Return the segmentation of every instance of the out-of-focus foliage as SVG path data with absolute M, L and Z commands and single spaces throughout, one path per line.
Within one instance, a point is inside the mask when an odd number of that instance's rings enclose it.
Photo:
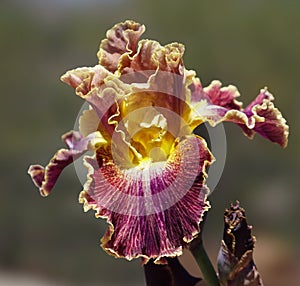
M 228 145 L 227 161 L 222 179 L 211 197 L 213 207 L 208 218 L 205 235 L 210 238 L 209 248 L 217 250 L 222 233 L 223 211 L 230 201 L 240 200 L 247 211 L 248 218 L 255 227 L 258 243 L 256 262 L 266 285 L 295 285 L 299 268 L 296 257 L 300 232 L 296 222 L 300 219 L 298 208 L 300 197 L 298 192 L 299 180 L 300 134 L 298 125 L 300 121 L 298 86 L 300 52 L 300 1 L 261 1 L 255 0 L 201 1 L 141 0 L 87 1 L 3 0 L 0 5 L 1 106 L 1 149 L 0 268 L 23 271 L 68 281 L 74 285 L 89 285 L 96 280 L 99 285 L 126 285 L 143 284 L 143 274 L 138 261 L 130 263 L 105 255 L 98 245 L 97 237 L 101 236 L 105 228 L 105 223 L 94 218 L 92 213 L 83 215 L 81 205 L 76 203 L 81 187 L 73 169 L 69 168 L 56 187 L 59 193 L 46 199 L 40 198 L 26 173 L 29 163 L 48 162 L 50 156 L 61 144 L 59 137 L 75 122 L 76 116 L 83 102 L 73 94 L 71 89 L 59 82 L 59 76 L 72 67 L 97 64 L 96 47 L 108 28 L 117 22 L 127 19 L 132 19 L 144 23 L 147 28 L 146 37 L 157 39 L 163 43 L 178 41 L 186 45 L 185 63 L 188 68 L 196 70 L 204 85 L 208 85 L 212 79 L 219 79 L 225 84 L 234 84 L 239 87 L 244 102 L 249 102 L 265 84 L 275 96 L 275 102 L 291 125 L 290 143 L 285 151 L 258 137 L 252 142 L 242 136 L 236 127 L 226 125 Z M 265 249 L 274 255 L 269 261 L 263 253 Z M 284 245 L 279 250 L 276 245 Z

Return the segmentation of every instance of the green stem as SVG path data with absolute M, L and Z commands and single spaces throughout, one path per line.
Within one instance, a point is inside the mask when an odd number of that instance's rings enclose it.
M 200 236 L 197 240 L 197 245 L 196 243 L 191 246 L 190 249 L 192 253 L 196 260 L 196 261 L 200 268 L 204 277 L 204 279 L 209 286 L 220 286 L 219 280 L 217 276 L 213 266 L 205 250 L 202 239 Z
M 206 212 L 200 225 L 200 227 L 201 231 L 198 237 L 193 240 L 189 247 L 197 263 L 201 270 L 205 280 L 208 286 L 220 286 L 220 282 L 213 266 L 205 250 L 202 237 L 203 231 L 207 216 Z

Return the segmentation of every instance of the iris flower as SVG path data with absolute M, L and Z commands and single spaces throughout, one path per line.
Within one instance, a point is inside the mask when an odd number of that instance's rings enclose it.
M 61 80 L 75 89 L 76 94 L 89 104 L 89 109 L 85 110 L 79 119 L 79 131 L 70 131 L 61 137 L 68 147 L 56 153 L 45 168 L 39 165 L 30 166 L 29 173 L 42 196 L 49 196 L 59 176 L 65 167 L 88 151 L 94 154 L 84 156 L 84 164 L 88 171 L 87 180 L 79 197 L 85 212 L 93 208 L 96 217 L 106 219 L 108 228 L 101 240 L 101 245 L 108 254 L 129 259 L 141 257 L 144 263 L 152 259 L 157 263 L 165 263 L 167 258 L 181 255 L 183 250 L 200 232 L 200 223 L 203 219 L 203 215 L 210 207 L 208 200 L 209 189 L 206 185 L 207 169 L 214 159 L 204 139 L 194 134 L 193 130 L 200 124 L 207 122 L 212 126 L 225 121 L 235 122 L 248 137 L 252 138 L 256 133 L 285 148 L 287 143 L 288 127 L 279 110 L 274 107 L 272 94 L 264 87 L 252 103 L 245 107 L 237 99 L 239 92 L 235 86 L 222 87 L 221 83 L 216 80 L 204 88 L 194 71 L 186 69 L 183 63 L 184 46 L 179 43 L 173 43 L 163 46 L 155 40 L 139 40 L 145 30 L 145 26 L 130 20 L 116 25 L 107 32 L 107 38 L 101 41 L 98 55 L 99 63 L 93 67 L 84 67 L 71 70 L 62 75 Z

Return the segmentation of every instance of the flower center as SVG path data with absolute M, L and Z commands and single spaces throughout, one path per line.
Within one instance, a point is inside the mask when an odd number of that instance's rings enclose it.
M 167 160 L 167 156 L 165 152 L 162 148 L 158 147 L 156 147 L 152 148 L 149 152 L 149 159 L 150 157 L 153 162 L 161 161 L 165 161 Z

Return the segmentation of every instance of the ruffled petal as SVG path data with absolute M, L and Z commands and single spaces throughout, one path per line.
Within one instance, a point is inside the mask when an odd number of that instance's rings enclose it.
M 247 114 L 248 118 L 255 117 L 256 121 L 255 125 L 252 129 L 245 125 L 241 125 L 246 135 L 252 138 L 255 134 L 255 132 L 259 134 L 265 138 L 273 142 L 278 144 L 282 147 L 286 147 L 288 142 L 289 128 L 287 124 L 280 111 L 274 106 L 273 102 L 274 98 L 272 94 L 268 92 L 266 88 L 262 89 L 260 93 L 255 100 L 244 109 L 244 113 Z
M 131 56 L 136 52 L 137 48 L 137 43 L 140 37 L 145 31 L 145 26 L 140 24 L 133 21 L 125 21 L 124 23 L 120 23 L 115 25 L 112 29 L 108 30 L 106 34 L 107 38 L 101 41 L 99 52 L 98 51 L 99 64 L 105 67 L 108 71 L 114 72 L 118 69 L 119 59 L 123 54 L 127 54 Z
M 163 71 L 167 71 L 176 73 L 183 74 L 183 65 L 182 58 L 184 51 L 184 45 L 177 43 L 172 43 L 162 47 L 158 42 L 150 40 L 143 40 L 139 41 L 140 36 L 145 32 L 145 26 L 133 21 L 124 21 L 126 22 L 117 24 L 107 32 L 107 38 L 101 41 L 100 47 L 98 52 L 99 64 L 114 74 L 117 70 L 122 74 L 129 72 L 144 71 L 150 70 L 154 71 L 158 68 Z
M 242 103 L 237 101 L 236 98 L 240 95 L 236 87 L 231 85 L 227 87 L 221 87 L 221 83 L 218 81 L 213 81 L 207 88 L 202 88 L 201 84 L 199 80 L 195 80 L 193 84 L 190 86 L 192 99 L 191 104 L 191 117 L 190 124 L 193 128 L 203 122 L 207 121 L 213 126 L 221 122 L 230 121 L 238 124 L 243 130 L 246 135 L 251 138 L 257 133 L 267 139 L 284 147 L 287 145 L 289 129 L 287 124 L 280 111 L 273 104 L 274 97 L 266 88 L 261 90 L 260 93 L 253 102 L 252 102 L 245 108 L 242 107 Z
M 164 46 L 155 41 L 138 39 L 145 30 L 144 26 L 133 21 L 128 21 L 116 25 L 107 32 L 107 38 L 101 42 L 98 54 L 99 64 L 94 67 L 87 67 L 70 70 L 60 79 L 75 89 L 76 94 L 88 102 L 92 109 L 85 111 L 79 121 L 80 132 L 71 131 L 62 137 L 68 148 L 59 150 L 45 168 L 39 165 L 32 165 L 28 171 L 43 197 L 49 194 L 63 169 L 92 147 L 95 156 L 85 158 L 85 164 L 88 169 L 88 180 L 78 200 L 84 204 L 84 210 L 94 209 L 97 217 L 105 218 L 109 226 L 102 240 L 102 247 L 109 253 L 129 260 L 140 256 L 145 263 L 151 258 L 157 263 L 166 262 L 166 258 L 180 255 L 184 246 L 192 240 L 200 231 L 199 227 L 203 214 L 209 207 L 207 199 L 208 190 L 205 184 L 207 166 L 214 160 L 204 140 L 192 134 L 192 130 L 198 125 L 206 121 L 213 126 L 224 121 L 232 121 L 239 125 L 250 138 L 255 132 L 282 146 L 287 146 L 288 127 L 280 112 L 274 106 L 272 96 L 265 88 L 254 101 L 244 109 L 236 99 L 240 94 L 234 86 L 222 87 L 220 81 L 213 81 L 210 86 L 203 88 L 195 72 L 184 69 L 183 60 L 184 46 L 178 43 L 174 43 Z
M 87 151 L 90 138 L 83 138 L 79 132 L 74 131 L 70 131 L 62 136 L 62 140 L 67 144 L 68 149 L 60 149 L 53 157 L 45 168 L 40 165 L 31 165 L 28 171 L 29 175 L 31 176 L 33 181 L 38 188 L 42 196 L 47 196 L 49 195 L 57 180 L 64 168 L 66 167 L 83 154 Z
M 242 103 L 237 101 L 236 98 L 240 96 L 240 95 L 236 87 L 232 85 L 230 85 L 226 87 L 222 87 L 222 85 L 220 81 L 216 80 L 214 80 L 209 86 L 204 88 L 203 90 L 206 95 L 208 98 L 211 104 L 225 108 L 229 110 L 232 109 L 240 110 L 242 106 Z
M 107 76 L 112 75 L 110 72 L 100 65 L 97 65 L 93 67 L 83 67 L 68 71 L 63 75 L 61 77 L 61 81 L 69 85 L 75 89 L 77 95 L 78 95 L 84 99 L 88 96 L 90 91 L 96 88 L 100 88 L 103 84 L 104 80 Z
M 165 46 L 161 46 L 158 42 L 151 40 L 140 40 L 137 53 L 132 57 L 122 56 L 122 61 L 120 61 L 120 69 L 121 71 L 126 68 L 130 68 L 133 72 L 142 71 L 155 71 L 158 69 L 161 71 L 169 72 L 182 75 L 184 70 L 182 58 L 185 50 L 183 44 L 175 43 L 169 44 Z
M 145 262 L 152 258 L 161 263 L 164 257 L 172 257 L 182 254 L 182 246 L 191 241 L 199 232 L 199 223 L 201 222 L 203 213 L 210 207 L 206 198 L 208 190 L 205 184 L 206 168 L 214 160 L 203 139 L 192 135 L 178 140 L 168 160 L 164 162 L 147 164 L 129 169 L 121 169 L 113 163 L 106 150 L 99 150 L 96 158 L 86 158 L 86 164 L 89 170 L 89 179 L 80 195 L 80 202 L 84 204 L 84 210 L 92 209 L 96 210 L 96 217 L 106 218 L 109 224 L 109 228 L 102 239 L 102 247 L 109 253 L 119 257 L 124 257 L 130 260 L 137 257 L 143 257 Z

